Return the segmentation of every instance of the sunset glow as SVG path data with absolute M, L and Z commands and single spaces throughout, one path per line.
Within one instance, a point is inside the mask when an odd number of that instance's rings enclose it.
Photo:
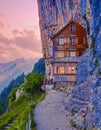
M 38 13 L 37 4 L 37 0 L 0 0 L 0 63 L 7 62 L 13 60 L 14 60 L 17 58 L 27 58 L 42 57 L 41 46 L 40 36 L 39 27 Z

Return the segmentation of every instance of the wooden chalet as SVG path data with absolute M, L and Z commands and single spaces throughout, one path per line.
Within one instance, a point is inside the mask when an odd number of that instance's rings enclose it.
M 78 23 L 74 21 L 70 21 L 69 23 L 56 34 L 52 37 L 53 45 L 53 54 L 52 61 L 53 75 L 53 82 L 60 82 L 76 81 L 76 66 L 79 61 L 81 55 L 82 56 L 84 54 L 88 46 L 87 44 L 86 31 L 84 27 L 83 27 Z

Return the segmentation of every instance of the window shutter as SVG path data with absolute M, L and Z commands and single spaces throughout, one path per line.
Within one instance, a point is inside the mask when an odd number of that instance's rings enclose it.
M 54 69 L 54 73 L 57 74 L 57 67 L 55 65 Z
M 76 44 L 78 44 L 78 37 L 76 37 Z
M 83 44 L 86 44 L 86 40 L 84 36 L 83 39 Z
M 69 36 L 67 39 L 67 43 L 69 44 Z

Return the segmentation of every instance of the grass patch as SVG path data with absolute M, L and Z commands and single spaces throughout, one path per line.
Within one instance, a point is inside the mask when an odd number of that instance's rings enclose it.
M 85 126 L 83 130 L 87 130 L 87 128 Z
M 77 127 L 76 123 L 72 120 L 70 122 L 71 127 L 76 128 L 77 128 Z
M 98 76 L 101 76 L 101 70 L 99 68 L 98 71 Z
M 99 61 L 96 59 L 94 63 L 94 64 L 97 68 L 99 65 Z
M 92 40 L 91 49 L 93 49 L 93 54 L 95 55 L 96 54 L 95 45 L 95 39 L 93 35 L 91 36 Z
M 16 90 L 13 90 L 10 95 L 9 97 L 9 101 L 10 111 L 5 113 L 4 114 L 0 116 L 0 130 L 4 130 L 6 126 L 9 126 L 8 130 L 25 130 L 26 128 L 26 123 L 28 122 L 29 114 L 31 114 L 31 128 L 32 130 L 36 130 L 36 124 L 35 124 L 33 112 L 35 107 L 39 102 L 43 100 L 45 96 L 45 92 L 42 90 L 40 89 L 42 88 L 38 86 L 41 86 L 43 82 L 43 78 L 42 75 L 34 74 L 29 74 L 26 81 L 23 85 L 23 89 L 25 89 L 24 93 L 26 92 L 25 96 L 23 93 L 16 101 L 15 92 L 16 94 Z M 8 125 L 11 124 L 13 125 Z
M 31 119 L 32 123 L 31 127 L 32 125 L 32 130 L 35 130 L 36 125 L 33 116 L 34 118 L 33 113 L 34 108 L 36 105 L 37 104 L 44 99 L 45 95 L 45 93 L 43 92 L 37 92 L 37 94 L 33 95 L 32 99 L 31 99 L 28 97 L 22 97 L 22 103 L 17 106 L 15 106 L 15 109 L 13 105 L 13 109 L 9 112 L 5 113 L 4 115 L 0 116 L 0 130 L 3 130 L 5 126 L 6 126 L 11 123 L 13 123 L 13 125 L 7 130 L 25 130 L 26 124 L 28 120 L 28 116 L 30 112 L 31 114 Z

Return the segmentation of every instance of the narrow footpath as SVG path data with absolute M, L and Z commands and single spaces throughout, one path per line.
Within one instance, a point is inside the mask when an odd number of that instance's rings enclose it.
M 65 93 L 53 90 L 50 90 L 47 94 L 45 100 L 44 100 L 36 106 L 34 113 L 34 117 L 37 125 L 37 130 L 74 130 L 76 129 L 71 127 L 69 122 L 70 120 L 69 112 L 66 110 L 65 103 L 65 102 L 68 102 L 64 100 L 69 100 L 66 98 L 70 98 L 65 96 Z

